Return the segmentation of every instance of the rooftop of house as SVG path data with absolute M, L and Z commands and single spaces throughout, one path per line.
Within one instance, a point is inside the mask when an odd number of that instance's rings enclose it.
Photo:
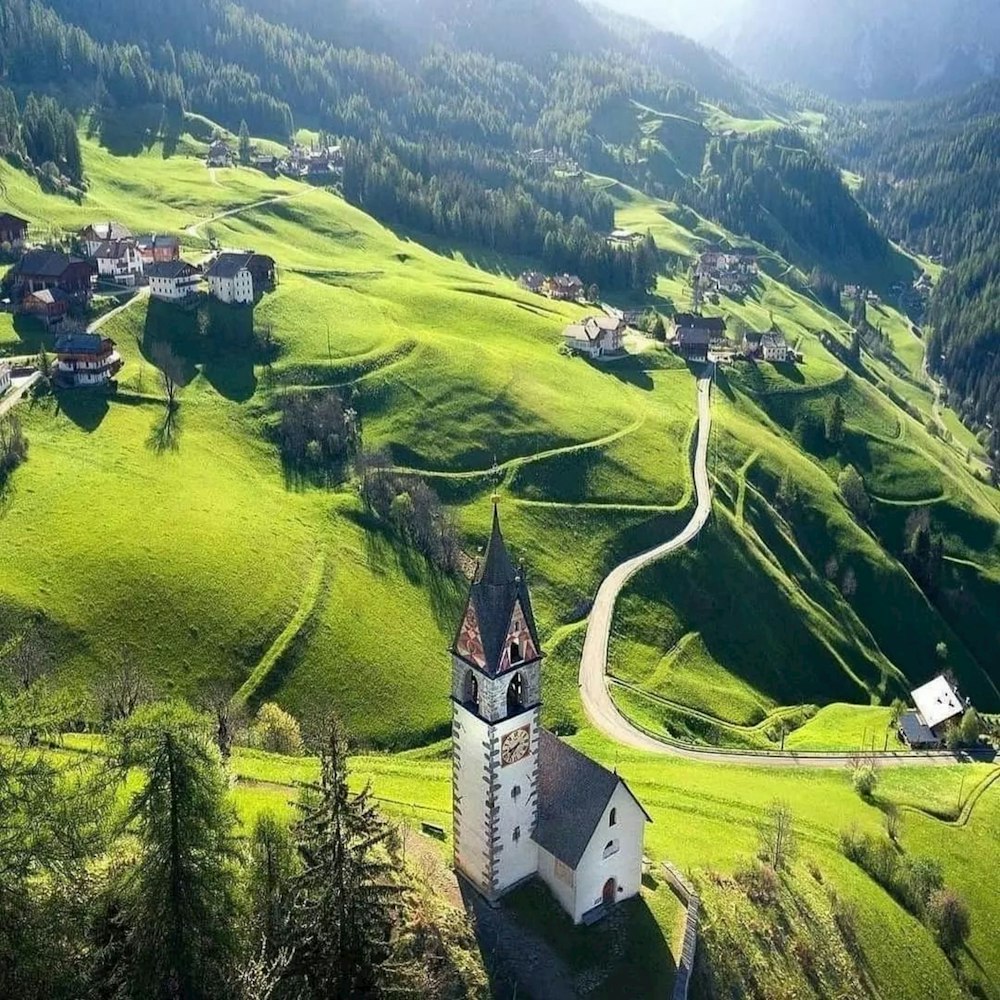
M 80 237 L 107 241 L 127 239 L 132 235 L 130 229 L 118 222 L 109 220 L 110 221 L 92 223 L 80 231 Z
M 933 729 L 963 712 L 964 705 L 958 692 L 945 675 L 939 675 L 929 682 L 911 692 L 911 697 L 922 720 L 928 728 Z
M 81 258 L 70 256 L 60 251 L 48 249 L 37 249 L 27 252 L 14 266 L 13 270 L 15 274 L 28 275 L 33 277 L 57 279 L 61 277 L 69 267 L 75 264 L 86 264 Z
M 55 351 L 57 355 L 84 355 L 88 354 L 97 355 L 109 352 L 114 346 L 114 342 L 95 334 L 77 333 L 61 335 L 55 340 Z
M 761 334 L 761 346 L 779 348 L 788 346 L 786 340 L 781 331 L 772 330 Z
M 98 259 L 113 259 L 118 260 L 126 258 L 134 248 L 131 242 L 119 240 L 104 241 L 97 248 L 93 256 Z
M 724 319 L 720 317 L 707 317 L 695 314 L 679 313 L 673 318 L 677 328 L 682 331 L 693 330 L 701 330 L 721 334 L 726 332 L 726 324 Z
M 19 217 L 11 213 L 5 211 L 0 213 L 0 226 L 12 226 L 25 228 L 29 225 L 29 221 Z
M 189 276 L 198 272 L 197 268 L 185 261 L 179 259 L 174 261 L 153 263 L 144 268 L 146 276 L 150 278 L 157 278 L 172 279 Z
M 570 746 L 543 728 L 539 734 L 538 762 L 538 822 L 534 838 L 540 846 L 572 869 L 577 867 L 617 787 L 624 783 L 619 776 Z M 636 800 L 649 822 L 650 817 Z
M 907 744 L 911 746 L 917 746 L 937 743 L 938 739 L 930 729 L 925 725 L 916 711 L 909 711 L 900 716 L 899 727 Z
M 172 235 L 158 234 L 145 234 L 135 238 L 136 245 L 141 248 L 173 248 L 180 246 L 178 237 Z
M 44 304 L 53 304 L 59 302 L 65 302 L 69 300 L 69 296 L 60 289 L 42 289 L 28 295 L 28 297 Z
M 500 529 L 498 507 L 494 505 L 492 530 L 485 554 L 478 567 L 470 589 L 470 600 L 476 613 L 486 662 L 485 669 L 488 674 L 495 675 L 499 667 L 501 656 L 516 603 L 520 603 L 529 632 L 536 649 L 540 646 L 528 589 L 522 570 L 516 569 L 510 557 Z M 456 633 L 453 650 L 457 649 L 458 637 Z
M 253 270 L 257 268 L 274 268 L 274 260 L 266 255 L 248 251 L 244 252 L 222 252 L 204 269 L 204 274 L 208 277 L 233 278 L 241 271 L 245 269 Z

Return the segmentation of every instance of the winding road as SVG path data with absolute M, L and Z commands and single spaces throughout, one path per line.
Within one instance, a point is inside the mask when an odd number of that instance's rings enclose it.
M 837 752 L 734 751 L 697 746 L 657 738 L 637 727 L 621 714 L 611 697 L 607 675 L 608 648 L 616 600 L 627 582 L 642 569 L 695 539 L 707 522 L 711 512 L 712 496 L 707 464 L 711 430 L 711 392 L 714 368 L 708 368 L 697 383 L 699 426 L 694 462 L 694 472 L 697 506 L 691 519 L 681 532 L 668 541 L 621 563 L 601 583 L 589 615 L 579 674 L 580 694 L 588 719 L 604 735 L 624 746 L 658 754 L 706 762 L 765 767 L 840 768 L 849 763 L 857 754 Z M 971 755 L 940 751 L 936 752 L 878 752 L 865 755 L 886 766 L 950 765 L 976 758 Z M 992 752 L 987 752 L 981 759 L 993 760 Z

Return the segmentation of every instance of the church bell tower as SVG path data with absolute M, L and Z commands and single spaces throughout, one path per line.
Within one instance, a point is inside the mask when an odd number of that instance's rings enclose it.
M 515 568 L 502 537 L 495 503 L 492 530 L 484 558 L 478 566 L 452 650 L 454 850 L 456 868 L 491 902 L 537 871 L 538 859 L 534 836 L 538 815 L 537 798 L 541 651 L 523 570 Z

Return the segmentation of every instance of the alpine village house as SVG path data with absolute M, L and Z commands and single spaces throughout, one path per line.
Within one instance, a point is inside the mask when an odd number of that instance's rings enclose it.
M 56 359 L 53 368 L 54 379 L 57 385 L 67 388 L 101 385 L 113 378 L 123 366 L 124 362 L 116 350 L 115 341 L 95 334 L 78 333 L 60 335 L 55 342 Z
M 542 654 L 523 568 L 515 568 L 501 534 L 498 511 L 494 505 L 492 532 L 484 557 L 477 568 L 452 649 L 454 858 L 457 871 L 492 905 L 512 889 L 538 876 L 575 923 L 593 923 L 620 901 L 636 896 L 641 887 L 644 829 L 650 817 L 622 779 L 540 727 Z

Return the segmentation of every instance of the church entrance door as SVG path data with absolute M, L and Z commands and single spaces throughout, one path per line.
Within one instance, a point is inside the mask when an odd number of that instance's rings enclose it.
M 602 895 L 602 902 L 607 907 L 613 906 L 617 898 L 617 884 L 615 878 L 611 878 L 604 884 Z

